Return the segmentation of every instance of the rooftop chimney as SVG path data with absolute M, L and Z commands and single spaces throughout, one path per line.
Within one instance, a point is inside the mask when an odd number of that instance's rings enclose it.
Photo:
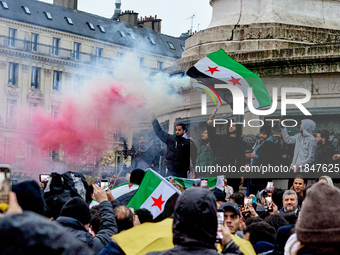
M 145 15 L 145 18 L 141 17 L 142 18 L 138 19 L 138 26 L 145 28 L 147 28 L 153 30 L 157 32 L 161 32 L 161 19 L 157 19 L 157 15 L 154 16 L 156 17 L 151 16 L 147 17 Z
M 121 0 L 116 0 L 115 5 L 116 9 L 115 7 L 114 14 L 111 19 L 114 20 L 119 21 L 119 16 L 121 12 L 121 8 L 120 10 L 121 4 Z
M 78 2 L 78 0 L 53 0 L 53 3 L 56 4 L 63 6 L 68 8 L 77 10 Z
M 119 14 L 119 20 L 122 22 L 135 26 L 137 26 L 138 14 L 139 13 L 135 13 L 137 12 L 126 10 L 128 11 L 122 12 L 124 13 Z

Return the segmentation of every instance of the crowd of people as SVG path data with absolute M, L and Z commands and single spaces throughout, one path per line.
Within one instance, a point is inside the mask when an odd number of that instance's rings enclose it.
M 170 178 L 169 184 L 180 190 L 172 216 L 172 234 L 171 248 L 149 250 L 151 254 L 277 254 L 340 254 L 340 218 L 337 209 L 339 205 L 340 191 L 334 184 L 332 178 L 325 175 L 313 180 L 307 180 L 300 171 L 284 190 L 275 186 L 272 180 L 266 179 L 224 178 L 224 185 L 211 188 L 208 185 L 185 187 Z M 13 184 L 9 199 L 9 208 L 0 214 L 0 254 L 131 254 L 125 249 L 125 245 L 114 238 L 122 233 L 128 234 L 143 224 L 158 224 L 149 210 L 144 207 L 132 209 L 126 206 L 139 189 L 114 197 L 109 189 L 101 187 L 85 178 L 81 173 L 68 172 L 61 174 L 53 173 L 49 181 L 39 184 L 32 180 Z M 244 165 L 273 164 L 282 159 L 282 153 L 277 156 L 271 129 L 263 126 L 254 145 L 245 151 L 239 128 L 235 125 L 230 126 L 226 135 L 218 134 L 212 124 L 214 117 L 212 115 L 202 136 L 202 143 L 196 147 L 195 142 L 186 133 L 186 127 L 183 123 L 176 125 L 176 133 L 171 135 L 164 132 L 156 119 L 152 122 L 156 136 L 167 145 L 166 163 L 167 167 L 167 175 L 186 178 L 195 165 L 216 164 Z M 324 130 L 317 131 L 316 137 L 312 136 L 316 125 L 312 120 L 302 120 L 300 128 L 300 133 L 291 137 L 285 128 L 281 129 L 284 144 L 295 144 L 295 149 L 289 164 L 296 172 L 305 165 L 317 162 L 332 162 L 340 159 L 328 141 L 329 134 Z M 114 176 L 108 186 L 112 188 L 126 184 L 133 186 L 142 184 L 146 168 L 155 166 L 159 163 L 152 152 L 154 148 L 144 139 L 140 139 L 139 154 L 134 163 L 142 169 L 137 168 L 126 178 Z M 241 191 L 242 184 L 247 186 L 247 192 Z M 168 210 L 167 204 L 158 207 Z
M 155 251 L 149 254 L 216 254 L 220 252 L 226 254 L 339 254 L 340 226 L 339 214 L 337 210 L 340 191 L 329 176 L 321 176 L 317 182 L 311 185 L 301 175 L 297 175 L 290 189 L 284 190 L 269 185 L 255 194 L 246 195 L 241 192 L 227 193 L 227 184 L 223 188 L 195 187 L 186 188 L 177 183 L 171 182 L 183 191 L 176 201 L 173 216 L 172 237 L 173 249 Z M 9 198 L 9 209 L 2 213 L 0 219 L 0 254 L 129 254 L 115 241 L 114 236 L 146 223 L 155 223 L 152 213 L 144 207 L 134 211 L 127 207 L 129 194 L 124 198 L 115 199 L 110 190 L 106 190 L 95 184 L 90 185 L 84 189 L 92 194 L 90 201 L 84 196 L 79 195 L 71 196 L 64 200 L 60 199 L 60 194 L 55 195 L 57 201 L 64 203 L 59 207 L 49 207 L 46 187 L 52 188 L 51 183 L 42 189 L 36 181 L 30 180 L 13 185 Z M 128 183 L 138 185 L 142 183 L 145 171 L 136 168 L 131 174 Z M 252 250 L 244 250 L 240 241 L 248 242 Z M 222 226 L 217 216 L 219 212 L 223 212 Z M 91 200 L 96 200 L 99 205 L 89 206 Z M 69 192 L 61 192 L 63 198 Z

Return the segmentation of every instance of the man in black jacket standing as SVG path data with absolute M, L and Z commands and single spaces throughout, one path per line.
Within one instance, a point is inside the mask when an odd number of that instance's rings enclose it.
M 316 157 L 316 164 L 329 164 L 333 163 L 333 162 L 332 158 L 335 152 L 335 151 L 330 141 L 329 140 L 329 132 L 326 130 L 320 130 L 318 131 L 317 132 L 316 139 L 318 147 L 317 146 Z
M 97 254 L 104 248 L 106 244 L 110 242 L 112 236 L 118 232 L 117 225 L 112 206 L 111 205 L 104 190 L 97 185 L 93 185 L 94 192 L 93 197 L 99 204 L 100 222 L 99 231 L 94 238 L 88 231 L 91 217 L 90 211 L 88 206 L 83 199 L 79 197 L 75 197 L 68 201 L 63 207 L 60 214 L 56 221 L 62 225 L 77 238 L 87 244 Z
M 163 131 L 157 119 L 154 119 L 152 123 L 155 132 L 159 139 L 163 142 L 167 144 L 167 156 L 166 154 L 167 166 L 168 172 L 167 173 L 168 177 L 170 175 L 178 177 L 187 178 L 187 173 L 190 169 L 190 157 L 192 162 L 196 162 L 196 157 L 197 151 L 196 146 L 192 140 L 186 138 L 182 136 L 187 132 L 185 124 L 181 123 L 176 125 L 176 135 L 171 135 Z

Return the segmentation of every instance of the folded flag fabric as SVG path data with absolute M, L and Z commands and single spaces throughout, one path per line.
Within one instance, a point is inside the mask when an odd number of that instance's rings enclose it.
M 160 222 L 154 223 L 147 223 L 147 222 L 112 236 L 113 241 L 117 243 L 122 250 L 127 254 L 136 255 L 143 255 L 149 252 L 156 251 L 161 251 L 174 248 L 172 231 L 173 219 L 168 218 Z
M 156 222 L 164 219 L 168 217 L 173 214 L 176 201 L 181 192 L 175 187 L 160 175 L 156 172 L 151 169 L 147 170 L 142 182 L 139 187 L 139 188 L 128 204 L 127 207 L 134 207 L 135 210 L 142 208 L 148 209 L 152 214 Z
M 219 51 L 211 53 L 206 57 L 200 60 L 187 71 L 187 75 L 195 79 L 200 82 L 213 88 L 215 84 L 229 84 L 241 89 L 244 95 L 245 111 L 249 111 L 247 105 L 248 97 L 252 97 L 253 106 L 257 109 L 266 106 L 271 105 L 271 99 L 267 90 L 261 78 L 241 64 L 234 60 L 226 54 L 224 50 L 220 49 Z M 231 92 L 227 89 L 215 89 L 219 96 L 226 102 L 232 106 L 233 101 Z M 251 87 L 253 91 L 253 95 L 248 95 L 248 88 Z
M 114 198 L 116 199 L 122 196 L 123 195 L 128 194 L 134 192 L 139 188 L 139 185 L 131 183 L 124 183 L 120 185 L 111 189 L 111 193 Z M 90 204 L 89 208 L 90 207 L 91 208 L 94 206 L 99 204 L 99 203 L 93 200 Z
M 221 189 L 223 192 L 224 188 L 224 177 L 210 177 L 206 178 L 198 179 L 191 179 L 176 177 L 169 177 L 174 179 L 176 183 L 180 184 L 184 187 L 186 188 L 195 187 L 200 187 L 202 179 L 208 181 L 208 186 L 210 189 L 215 188 L 215 187 Z

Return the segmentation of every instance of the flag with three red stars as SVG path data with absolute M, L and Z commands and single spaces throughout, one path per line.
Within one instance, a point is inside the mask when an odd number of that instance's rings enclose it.
M 200 83 L 207 85 L 213 88 L 215 84 L 229 84 L 241 89 L 244 95 L 245 112 L 249 111 L 247 104 L 249 96 L 251 96 L 253 105 L 255 109 L 270 105 L 272 103 L 268 92 L 263 82 L 259 76 L 252 72 L 244 66 L 236 61 L 226 54 L 224 50 L 220 49 L 219 51 L 211 53 L 199 61 L 187 71 L 187 75 L 195 79 Z M 232 103 L 233 99 L 230 90 L 226 89 L 220 89 L 216 88 L 215 90 L 222 99 L 232 107 Z M 249 95 L 248 95 L 248 87 L 252 87 L 253 95 Z
M 148 209 L 152 214 L 155 221 L 159 221 L 165 219 L 173 214 L 176 201 L 181 192 L 165 179 L 160 175 L 153 170 L 149 169 L 146 173 L 141 184 L 140 184 L 139 188 L 128 204 L 127 207 L 134 207 L 135 210 L 142 208 Z

